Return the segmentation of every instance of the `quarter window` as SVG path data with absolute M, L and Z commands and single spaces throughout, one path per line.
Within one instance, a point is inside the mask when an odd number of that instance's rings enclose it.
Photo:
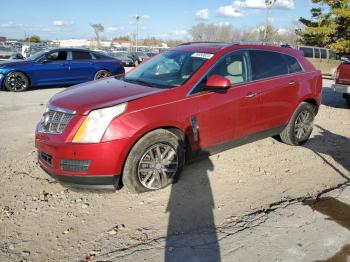
M 280 53 L 276 52 L 257 50 L 250 50 L 250 54 L 252 69 L 252 79 L 255 80 L 288 74 L 288 68 L 287 64 Z
M 288 69 L 289 73 L 293 73 L 302 72 L 303 70 L 296 58 L 293 57 L 288 55 L 282 55 L 285 59 L 287 63 L 288 67 Z
M 90 60 L 91 58 L 91 56 L 89 52 L 78 51 L 74 51 L 72 52 L 73 56 L 73 60 Z

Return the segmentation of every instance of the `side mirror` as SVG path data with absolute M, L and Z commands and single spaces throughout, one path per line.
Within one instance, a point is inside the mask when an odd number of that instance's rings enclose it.
M 229 79 L 226 78 L 219 75 L 215 75 L 215 74 L 211 76 L 210 76 L 207 81 L 205 87 L 205 89 L 209 89 L 213 90 L 218 89 L 227 89 L 231 87 L 231 83 Z

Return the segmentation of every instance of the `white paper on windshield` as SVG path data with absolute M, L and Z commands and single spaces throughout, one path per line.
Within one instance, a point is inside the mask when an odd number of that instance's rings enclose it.
M 207 53 L 194 53 L 190 56 L 194 57 L 206 59 L 209 59 L 213 57 L 213 54 Z

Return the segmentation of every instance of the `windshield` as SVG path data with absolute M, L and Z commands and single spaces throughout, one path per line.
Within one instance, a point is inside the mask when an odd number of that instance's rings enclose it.
M 197 53 L 186 51 L 167 51 L 140 65 L 134 70 L 127 75 L 123 80 L 127 82 L 133 82 L 145 85 L 162 88 L 169 88 L 182 85 L 201 67 L 203 63 L 212 57 L 214 55 L 207 53 Z
M 26 59 L 29 60 L 35 60 L 39 58 L 44 54 L 47 52 L 45 51 L 40 51 L 36 53 L 35 53 Z

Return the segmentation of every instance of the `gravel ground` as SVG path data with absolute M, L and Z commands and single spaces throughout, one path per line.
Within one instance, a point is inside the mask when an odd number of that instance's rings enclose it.
M 282 144 L 271 138 L 266 139 L 217 154 L 199 162 L 186 166 L 181 178 L 177 184 L 160 191 L 137 195 L 129 194 L 125 188 L 115 192 L 85 191 L 70 189 L 62 186 L 47 176 L 36 164 L 36 154 L 33 141 L 35 125 L 40 119 L 49 98 L 63 88 L 36 89 L 22 93 L 0 92 L 0 120 L 2 124 L 0 130 L 0 182 L 2 186 L 0 193 L 0 261 L 53 261 L 128 260 L 127 254 L 139 254 L 132 261 L 164 261 L 164 247 L 167 251 L 165 257 L 166 261 L 187 260 L 183 258 L 173 260 L 177 242 L 181 241 L 181 236 L 192 236 L 201 234 L 200 240 L 196 239 L 203 248 L 200 252 L 205 255 L 207 244 L 219 248 L 222 241 L 209 232 L 227 228 L 227 224 L 269 209 L 273 204 L 289 201 L 298 201 L 307 197 L 312 197 L 327 189 L 336 187 L 350 179 L 350 112 L 341 96 L 330 89 L 331 80 L 324 80 L 323 104 L 315 122 L 315 128 L 311 138 L 303 147 L 293 147 Z M 158 249 L 158 255 L 143 256 L 142 250 L 147 250 L 152 248 Z M 232 250 L 239 247 L 237 239 L 232 238 Z M 267 258 L 261 257 L 255 261 L 272 261 Z M 159 257 L 159 249 L 163 255 Z M 211 261 L 219 260 L 214 257 Z

